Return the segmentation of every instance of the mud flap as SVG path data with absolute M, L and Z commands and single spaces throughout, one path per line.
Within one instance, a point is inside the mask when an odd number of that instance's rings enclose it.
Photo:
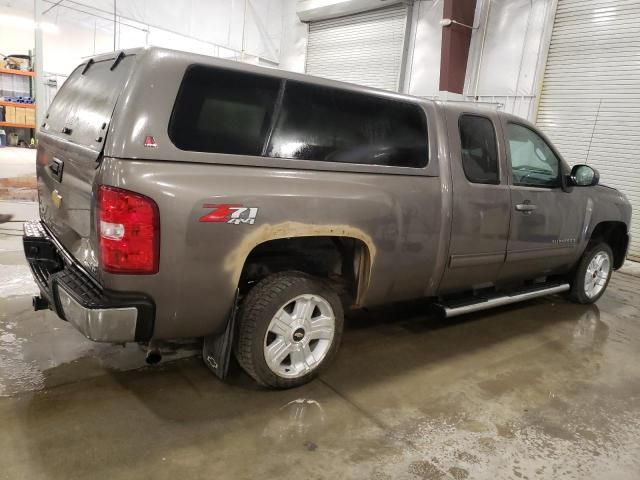
M 235 332 L 235 328 L 237 308 L 238 291 L 236 291 L 232 310 L 228 321 L 224 331 L 218 335 L 205 337 L 203 343 L 203 351 L 202 353 L 204 362 L 207 366 L 219 379 L 224 381 L 228 373 Z

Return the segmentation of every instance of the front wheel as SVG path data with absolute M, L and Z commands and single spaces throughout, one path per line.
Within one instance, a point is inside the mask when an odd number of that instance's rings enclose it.
M 301 272 L 282 272 L 270 276 L 262 280 L 249 292 L 240 309 L 236 356 L 243 369 L 261 385 L 276 388 L 289 388 L 301 385 L 311 380 L 330 362 L 338 347 L 343 329 L 343 309 L 338 295 L 326 282 Z
M 601 297 L 608 285 L 612 273 L 613 257 L 612 251 L 608 244 L 601 242 L 588 248 L 581 259 L 571 282 L 570 298 L 575 302 L 583 304 L 588 304 L 593 303 Z

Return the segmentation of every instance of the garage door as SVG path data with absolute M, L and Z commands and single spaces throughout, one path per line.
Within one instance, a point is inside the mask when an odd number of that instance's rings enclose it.
M 569 163 L 589 163 L 601 172 L 601 183 L 618 188 L 626 194 L 633 205 L 635 214 L 631 226 L 632 242 L 629 253 L 631 257 L 640 260 L 640 2 L 636 0 L 559 0 L 544 78 L 537 119 L 537 124 L 547 133 Z
M 306 63 L 306 70 L 308 74 L 390 90 L 398 91 L 407 16 L 407 7 L 403 4 L 395 6 L 328 20 L 310 22 Z

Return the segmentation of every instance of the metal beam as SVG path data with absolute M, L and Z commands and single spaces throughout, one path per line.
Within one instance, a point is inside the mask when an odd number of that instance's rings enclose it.
M 439 90 L 459 94 L 463 93 L 468 56 L 473 28 L 476 0 L 444 0 L 443 16 L 440 79 Z
M 34 0 L 34 63 L 34 67 L 35 77 L 31 80 L 34 82 L 36 107 L 36 136 L 39 127 L 42 123 L 45 114 L 44 109 L 45 96 L 43 58 L 43 34 L 41 26 L 43 19 L 43 5 L 42 0 Z

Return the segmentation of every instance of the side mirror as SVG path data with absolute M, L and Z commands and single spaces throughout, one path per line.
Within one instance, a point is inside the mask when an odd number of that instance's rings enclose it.
M 587 165 L 581 164 L 574 166 L 571 171 L 570 175 L 571 183 L 576 186 L 596 186 L 599 182 L 599 174 L 597 170 Z

